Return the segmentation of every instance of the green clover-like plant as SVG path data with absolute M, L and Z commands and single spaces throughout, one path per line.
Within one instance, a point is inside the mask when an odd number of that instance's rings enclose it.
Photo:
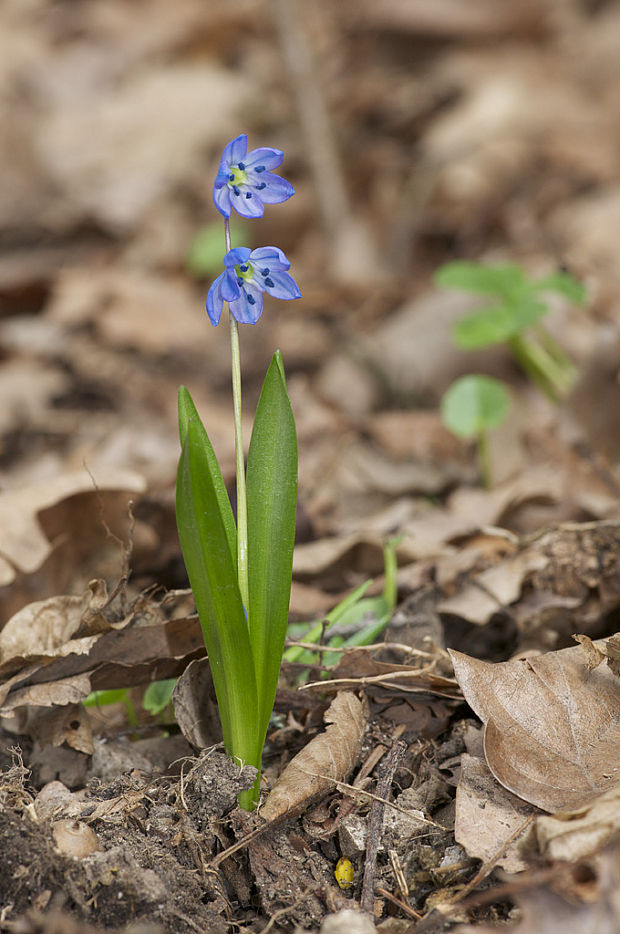
M 585 301 L 585 287 L 570 274 L 561 271 L 539 279 L 530 278 L 517 264 L 492 265 L 466 261 L 456 261 L 444 265 L 437 270 L 434 280 L 440 286 L 475 293 L 486 299 L 486 304 L 457 322 L 453 329 L 453 338 L 459 349 L 472 350 L 504 343 L 529 378 L 554 402 L 560 402 L 573 387 L 577 376 L 576 368 L 542 322 L 549 309 L 543 297 L 545 293 L 554 293 L 577 305 Z M 509 408 L 509 397 L 503 384 L 484 376 L 470 375 L 455 382 L 444 395 L 441 406 L 444 423 L 456 436 L 477 439 L 481 472 L 486 485 L 491 483 L 491 468 L 488 443 L 488 431 L 502 423 Z

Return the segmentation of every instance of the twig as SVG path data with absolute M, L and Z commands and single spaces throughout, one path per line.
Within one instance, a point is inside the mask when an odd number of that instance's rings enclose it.
M 383 773 L 377 785 L 377 797 L 384 800 L 373 800 L 368 828 L 366 855 L 360 903 L 361 910 L 373 916 L 374 894 L 374 885 L 377 855 L 383 824 L 386 801 L 390 793 L 393 778 L 397 767 L 407 748 L 406 743 L 397 740 L 393 745 L 384 764 Z
M 395 905 L 399 907 L 402 911 L 414 920 L 419 920 L 423 917 L 408 905 L 408 904 L 400 899 L 392 893 L 381 887 L 379 887 L 376 893 L 386 898 Z

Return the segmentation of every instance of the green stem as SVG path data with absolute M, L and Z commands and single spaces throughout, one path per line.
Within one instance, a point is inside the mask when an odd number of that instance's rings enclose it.
M 249 610 L 248 556 L 246 479 L 241 417 L 241 374 L 238 323 L 229 310 L 232 364 L 232 380 L 234 415 L 236 466 L 237 507 L 237 541 L 238 575 L 239 588 L 242 600 L 248 616 Z M 231 248 L 229 219 L 225 218 L 226 249 L 228 253 Z
M 491 459 L 488 432 L 484 430 L 480 432 L 477 441 L 478 453 L 478 457 L 483 484 L 486 490 L 491 489 L 492 481 Z
M 516 359 L 526 373 L 553 402 L 558 403 L 564 394 L 563 377 L 561 369 L 544 348 L 533 340 L 521 335 L 509 339 L 508 343 Z
M 561 369 L 563 374 L 563 381 L 566 391 L 570 391 L 573 387 L 578 377 L 578 369 L 545 327 L 540 323 L 536 330 L 540 343 L 555 362 Z

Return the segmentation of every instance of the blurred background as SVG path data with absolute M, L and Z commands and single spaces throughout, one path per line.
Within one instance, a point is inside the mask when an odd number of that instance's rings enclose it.
M 338 0 L 175 0 L 3 0 L 0 10 L 0 512 L 2 615 L 30 600 L 71 591 L 119 566 L 114 535 L 126 537 L 125 511 L 108 504 L 106 535 L 85 532 L 100 513 L 101 499 L 89 496 L 84 470 L 100 492 L 126 490 L 135 499 L 132 566 L 136 582 L 181 586 L 184 580 L 174 526 L 173 496 L 177 457 L 176 389 L 185 382 L 194 395 L 229 480 L 234 471 L 227 327 L 212 328 L 203 309 L 208 285 L 222 269 L 223 225 L 212 201 L 212 185 L 224 144 L 245 131 L 251 149 L 267 144 L 285 151 L 281 173 L 295 185 L 297 196 L 250 223 L 232 217 L 233 238 L 251 247 L 274 243 L 286 252 L 304 297 L 288 304 L 267 299 L 260 324 L 241 328 L 247 438 L 262 377 L 274 348 L 282 349 L 300 437 L 300 528 L 293 610 L 302 615 L 323 610 L 331 597 L 383 567 L 382 539 L 400 533 L 401 586 L 415 586 L 423 560 L 476 524 L 500 525 L 521 534 L 552 520 L 605 518 L 616 515 L 620 412 L 618 340 L 620 192 L 620 5 L 612 0 L 467 0 Z M 587 286 L 588 302 L 580 309 L 555 301 L 547 325 L 581 372 L 577 388 L 559 409 L 534 390 L 502 347 L 465 353 L 451 342 L 451 327 L 476 300 L 432 285 L 435 269 L 454 259 L 515 262 L 536 277 L 566 269 Z M 499 376 L 511 386 L 512 413 L 495 437 L 493 488 L 481 491 L 474 449 L 442 427 L 438 400 L 455 377 L 472 371 Z

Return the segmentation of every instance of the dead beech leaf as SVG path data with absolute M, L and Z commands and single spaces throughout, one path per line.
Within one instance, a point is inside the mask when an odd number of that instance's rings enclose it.
M 0 492 L 0 534 L 2 542 L 0 550 L 0 586 L 11 584 L 15 580 L 17 572 L 31 573 L 40 568 L 52 552 L 54 545 L 45 534 L 38 515 L 79 494 L 90 494 L 97 496 L 106 491 L 125 491 L 135 493 L 144 492 L 146 482 L 135 472 L 113 468 L 97 470 L 95 478 L 87 470 L 75 471 L 18 489 L 6 489 Z
M 490 770 L 503 786 L 525 800 L 549 812 L 569 809 L 583 804 L 620 783 L 620 685 L 606 665 L 588 672 L 581 647 L 577 646 L 527 659 L 494 664 L 475 659 L 451 650 L 456 677 L 470 706 L 485 724 L 485 754 Z
M 461 758 L 461 774 L 457 788 L 456 799 L 455 840 L 467 851 L 468 855 L 480 859 L 484 862 L 494 857 L 501 847 L 535 810 L 534 808 L 499 785 L 495 780 L 483 759 L 464 753 Z M 507 846 L 505 852 L 497 859 L 496 864 L 509 872 L 518 872 L 526 869 L 526 864 L 518 853 L 518 838 Z
M 452 934 L 504 934 L 508 931 L 512 934 L 616 934 L 620 929 L 620 849 L 617 845 L 606 850 L 597 861 L 594 879 L 589 872 L 587 881 L 580 884 L 573 872 L 563 887 L 566 891 L 566 897 L 553 890 L 559 887 L 558 881 L 552 887 L 547 883 L 516 895 L 515 899 L 520 910 L 517 926 L 508 926 L 503 922 L 497 925 L 477 924 L 459 925 L 451 929 Z
M 620 785 L 619 785 L 585 805 L 570 811 L 558 813 L 552 816 L 542 815 L 536 819 L 532 832 L 535 837 L 538 850 L 543 857 L 551 861 L 559 860 L 574 861 L 584 859 L 601 850 L 620 830 Z
M 45 600 L 30 603 L 12 616 L 0 633 L 0 664 L 16 657 L 28 658 L 46 656 L 57 657 L 71 653 L 80 654 L 88 652 L 96 640 L 96 634 L 110 628 L 110 624 L 104 619 L 100 612 L 108 600 L 107 592 L 104 581 L 91 581 L 88 590 L 80 596 L 58 595 Z
M 358 759 L 367 718 L 361 701 L 352 692 L 341 692 L 334 699 L 323 717 L 328 725 L 325 732 L 313 738 L 304 749 L 293 758 L 280 776 L 260 812 L 263 818 L 271 822 L 283 814 L 296 812 L 307 803 L 330 790 L 336 781 L 345 781 Z

